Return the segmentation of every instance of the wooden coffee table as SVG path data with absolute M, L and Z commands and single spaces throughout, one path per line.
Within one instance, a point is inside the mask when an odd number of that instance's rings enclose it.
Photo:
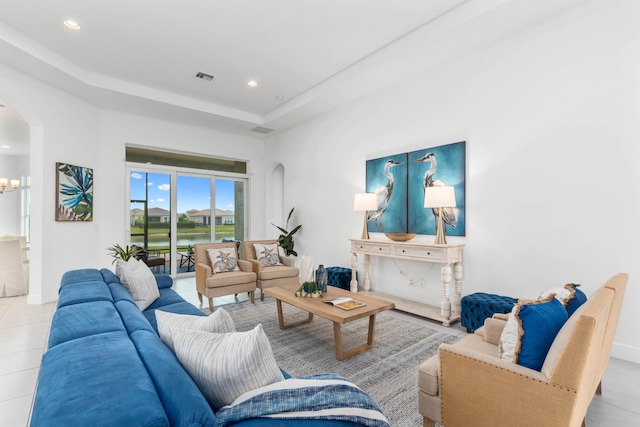
M 337 359 L 343 360 L 371 348 L 374 343 L 375 317 L 377 313 L 394 308 L 394 303 L 332 287 L 322 298 L 295 297 L 295 293 L 300 285 L 293 284 L 283 286 L 264 289 L 264 293 L 275 298 L 277 305 L 279 328 L 285 329 L 312 322 L 314 314 L 333 322 L 335 346 Z M 360 319 L 369 317 L 369 325 L 367 343 L 348 350 L 343 350 L 341 324 Z M 309 318 L 289 323 L 284 323 L 282 307 L 282 301 L 307 312 Z M 349 297 L 367 304 L 365 306 L 351 310 L 345 310 L 323 302 L 338 297 Z

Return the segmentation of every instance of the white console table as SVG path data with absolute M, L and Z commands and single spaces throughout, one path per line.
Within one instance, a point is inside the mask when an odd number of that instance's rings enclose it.
M 351 258 L 352 278 L 350 286 L 352 292 L 358 292 L 358 285 L 356 273 L 358 254 L 363 254 L 364 272 L 363 286 L 364 292 L 394 302 L 397 309 L 442 322 L 443 325 L 448 326 L 460 319 L 460 312 L 461 292 L 463 273 L 463 244 L 453 244 L 439 245 L 422 242 L 398 242 L 389 240 L 373 239 L 351 239 Z M 441 264 L 442 300 L 439 308 L 429 305 L 415 302 L 389 295 L 371 291 L 369 272 L 370 255 L 385 257 Z M 455 284 L 454 293 L 450 296 L 450 286 L 453 278 Z

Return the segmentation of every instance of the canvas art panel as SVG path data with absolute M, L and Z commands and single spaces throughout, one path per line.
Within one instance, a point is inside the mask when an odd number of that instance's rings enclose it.
M 55 221 L 93 221 L 93 169 L 57 162 L 56 165 L 56 208 Z
M 367 223 L 368 231 L 372 232 L 395 233 L 407 233 L 407 154 L 403 153 L 366 161 L 366 192 L 376 194 L 378 203 L 377 211 L 367 211 Z
M 451 224 L 445 223 L 445 233 L 449 236 L 466 236 L 465 193 L 466 148 L 465 140 L 457 143 L 423 149 L 408 153 L 408 232 L 419 234 L 436 235 L 436 216 L 432 208 L 424 208 L 424 192 L 426 186 L 454 186 L 456 201 L 456 208 L 442 208 L 449 209 L 453 215 L 443 215 L 443 218 L 456 218 Z

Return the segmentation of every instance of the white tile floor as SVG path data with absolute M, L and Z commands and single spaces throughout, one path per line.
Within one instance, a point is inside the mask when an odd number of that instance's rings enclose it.
M 9 298 L 0 298 L 0 427 L 24 427 L 28 426 L 41 358 L 46 346 L 49 327 L 56 303 L 41 305 L 28 305 L 26 296 Z M 637 398 L 640 394 L 640 365 L 617 359 L 611 359 L 603 380 L 603 394 L 594 398 L 589 408 L 587 419 L 587 427 L 616 427 L 640 425 L 640 408 L 637 404 Z M 188 301 L 199 307 L 194 277 L 187 277 L 176 281 L 174 288 Z M 400 316 L 407 320 L 437 328 L 444 328 L 447 332 L 465 335 L 463 328 L 458 323 L 450 328 L 443 327 L 434 322 L 393 311 L 394 315 Z M 214 305 L 218 306 L 235 301 L 234 295 L 214 299 Z M 247 295 L 238 295 L 239 299 L 246 299 Z
M 55 309 L 55 302 L 44 305 L 28 305 L 26 296 L 0 298 L 0 427 L 19 427 L 28 425 L 41 359 L 45 348 L 52 316 Z

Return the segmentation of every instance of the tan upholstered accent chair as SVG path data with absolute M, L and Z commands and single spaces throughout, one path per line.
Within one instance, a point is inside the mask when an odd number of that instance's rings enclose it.
M 209 301 L 209 308 L 212 313 L 214 309 L 212 299 L 216 297 L 247 292 L 249 293 L 252 303 L 254 303 L 254 298 L 256 286 L 256 275 L 252 270 L 251 264 L 248 261 L 238 260 L 238 266 L 241 271 L 234 271 L 219 273 L 214 273 L 212 264 L 208 254 L 208 249 L 229 248 L 236 248 L 235 242 L 221 243 L 199 244 L 194 245 L 195 262 L 196 272 L 196 286 L 199 300 L 202 304 L 202 296 L 205 296 Z
M 426 427 L 438 422 L 448 427 L 475 426 L 556 426 L 577 427 L 583 425 L 588 407 L 595 393 L 600 391 L 600 382 L 607 366 L 621 308 L 628 275 L 621 273 L 613 277 L 595 292 L 566 322 L 557 335 L 547 355 L 540 372 L 499 359 L 497 346 L 506 321 L 500 314 L 486 320 L 483 327 L 454 344 L 441 344 L 439 353 L 420 365 L 418 372 L 418 406 Z
M 295 284 L 299 283 L 299 269 L 294 266 L 294 260 L 289 258 L 280 256 L 280 262 L 285 265 L 277 266 L 264 266 L 258 261 L 255 249 L 254 244 L 264 244 L 266 245 L 277 244 L 277 240 L 260 240 L 256 241 L 246 241 L 242 242 L 244 259 L 250 262 L 252 266 L 252 271 L 257 274 L 257 286 L 261 291 L 260 299 L 264 301 L 264 295 L 261 290 L 271 287 L 280 286 L 290 284 Z

